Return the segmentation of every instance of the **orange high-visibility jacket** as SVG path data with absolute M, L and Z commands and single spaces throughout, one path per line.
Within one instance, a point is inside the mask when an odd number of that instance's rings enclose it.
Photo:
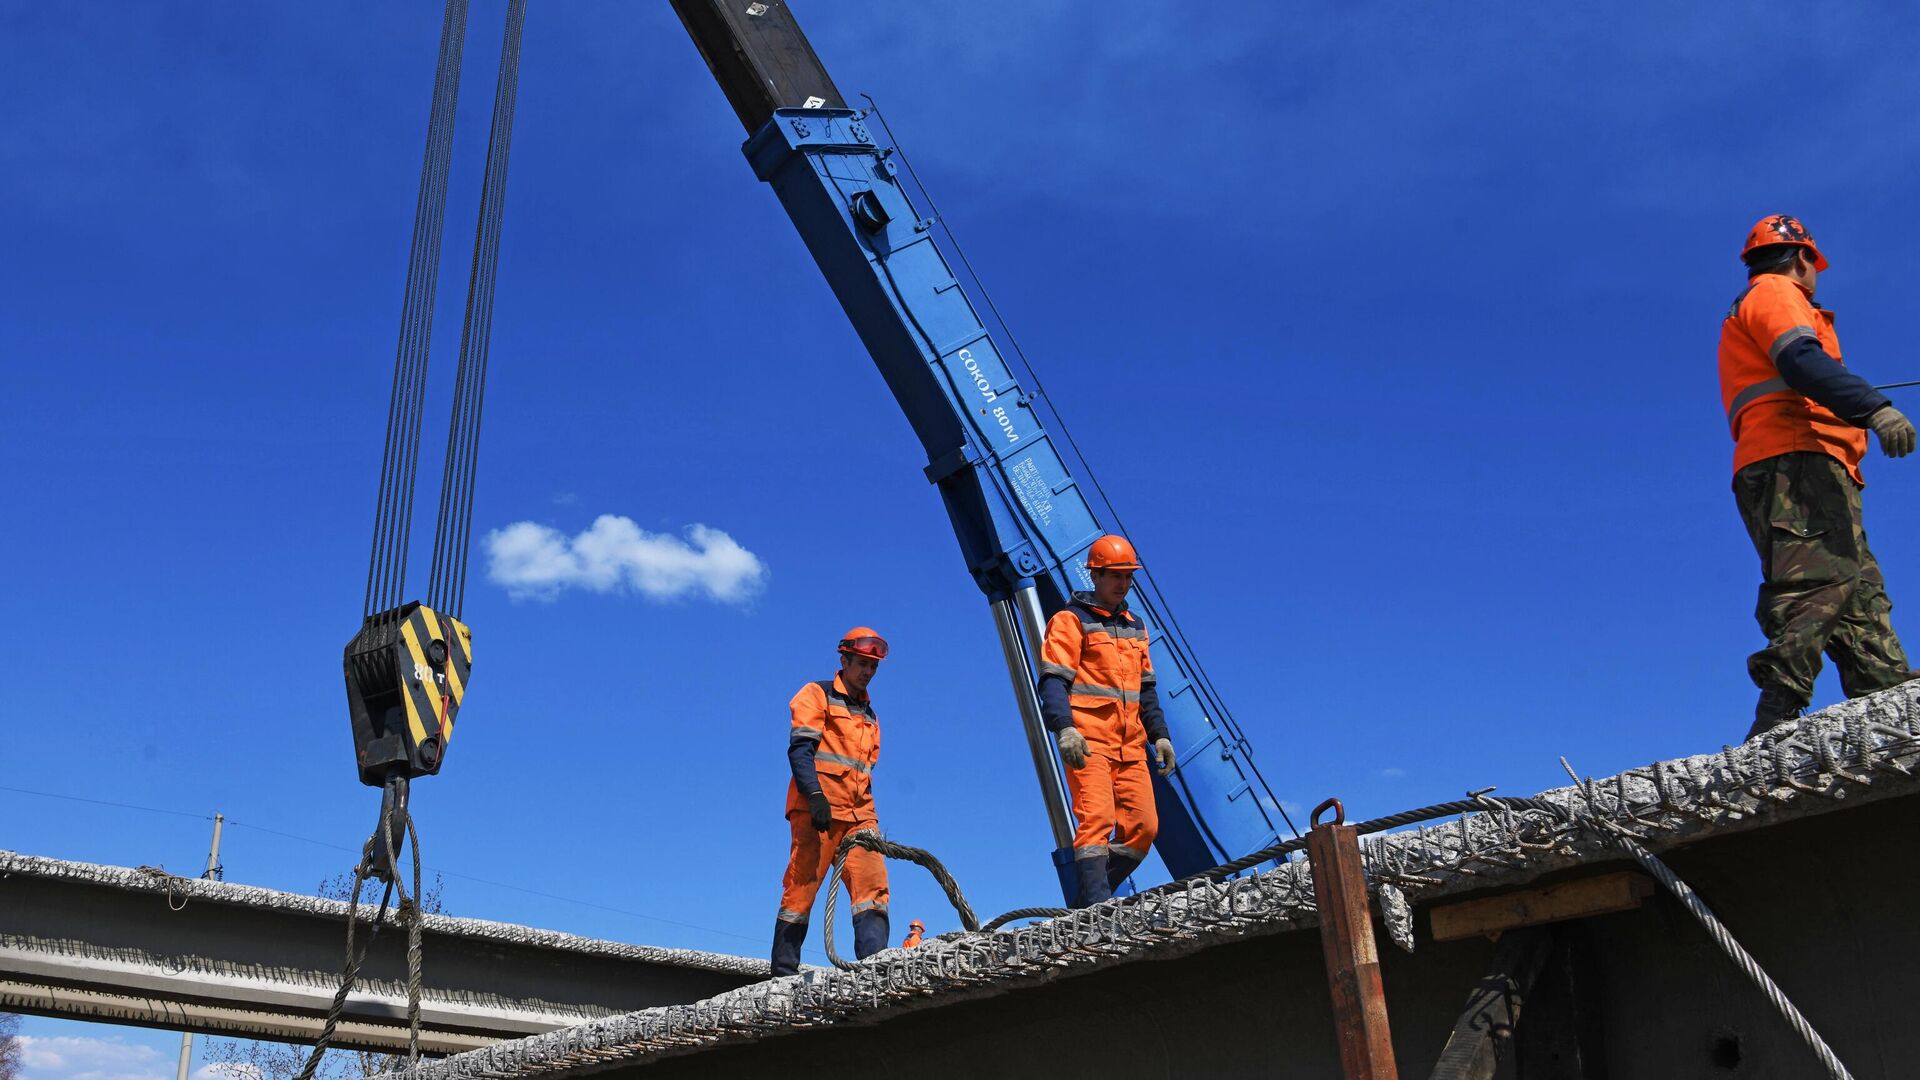
M 806 683 L 790 701 L 791 737 L 817 742 L 814 762 L 821 788 L 832 808 L 834 820 L 877 826 L 871 790 L 871 773 L 880 753 L 880 729 L 870 699 L 853 700 L 837 675 L 832 680 Z M 809 804 L 796 783 L 790 779 L 786 813 L 807 812 Z
M 1786 386 L 1775 363 L 1784 350 L 1812 336 L 1835 361 L 1842 359 L 1832 312 L 1815 304 L 1800 285 L 1782 274 L 1762 274 L 1739 296 L 1722 324 L 1718 360 L 1723 405 L 1736 446 L 1733 465 L 1735 472 L 1751 463 L 1794 451 L 1822 452 L 1841 462 L 1856 483 L 1863 483 L 1858 466 L 1868 446 L 1866 431 L 1844 421 L 1832 411 Z
M 1142 713 L 1142 692 L 1151 694 L 1155 679 L 1146 627 L 1122 605 L 1120 611 L 1108 611 L 1087 601 L 1090 594 L 1076 594 L 1074 601 L 1049 619 L 1040 659 L 1041 677 L 1055 676 L 1069 683 L 1069 699 L 1073 725 L 1088 742 L 1089 751 L 1119 761 L 1145 761 L 1149 731 Z

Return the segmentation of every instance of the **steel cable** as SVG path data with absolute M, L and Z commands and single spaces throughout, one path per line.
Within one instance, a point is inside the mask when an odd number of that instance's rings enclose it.
M 428 605 L 458 619 L 462 608 L 471 537 L 472 502 L 497 274 L 499 253 L 526 0 L 510 0 L 502 49 L 463 324 L 462 339 L 436 525 Z
M 447 0 L 443 22 L 402 311 L 367 586 L 364 618 L 397 606 L 404 589 L 415 458 L 439 258 L 446 191 L 468 7 L 468 0 Z
M 1832 1080 L 1852 1080 L 1851 1075 L 1828 1044 L 1749 952 L 1745 949 L 1691 887 L 1623 828 L 1605 819 L 1589 818 L 1582 823 L 1590 824 L 1628 854 L 1673 894 L 1701 925 L 1719 948 L 1761 992 L 1818 1059 Z
M 365 943 L 357 954 L 354 947 L 359 900 L 367 875 L 368 859 L 364 858 L 355 871 L 353 890 L 348 906 L 346 959 L 341 983 L 330 1004 L 324 1023 L 311 1054 L 294 1080 L 311 1080 L 335 1032 L 348 995 L 379 928 L 384 922 L 394 887 L 394 882 L 388 882 L 372 927 Z M 368 839 L 367 849 L 370 857 L 372 838 Z
M 836 849 L 828 882 L 828 892 L 825 913 L 824 945 L 829 959 L 837 968 L 845 969 L 853 966 L 838 956 L 834 942 L 834 927 L 836 903 L 846 858 L 853 847 L 858 846 L 878 853 L 885 857 L 913 862 L 927 869 L 940 885 L 958 914 L 965 929 L 969 931 L 980 930 L 980 922 L 954 879 L 937 857 L 924 849 L 897 843 L 883 838 L 876 832 L 864 829 L 846 834 Z
M 367 840 L 355 869 L 353 890 L 347 913 L 347 956 L 341 983 L 330 1004 L 326 1019 L 311 1053 L 295 1080 L 311 1080 L 335 1033 L 346 1000 L 380 927 L 384 925 L 390 903 L 397 891 L 400 900 L 394 915 L 397 923 L 405 923 L 408 932 L 407 963 L 408 1064 L 419 1063 L 420 1001 L 423 991 L 422 935 L 425 916 L 421 907 L 422 865 L 417 830 L 406 804 L 396 802 L 394 812 L 411 844 L 413 889 L 410 895 L 398 879 L 398 853 L 394 845 L 395 830 L 390 822 L 382 821 L 378 833 Z M 372 873 L 376 840 L 383 844 L 389 874 L 380 906 L 364 945 L 355 953 L 358 901 L 365 882 Z
M 953 876 L 931 852 L 885 839 L 869 829 L 847 834 L 836 849 L 827 886 L 824 939 L 827 956 L 835 967 L 844 969 L 852 966 L 837 955 L 834 939 L 834 922 L 845 860 L 852 847 L 859 846 L 888 857 L 910 861 L 927 868 L 941 886 L 968 931 L 995 930 L 1009 922 L 1025 918 L 1052 918 L 1070 914 L 1072 909 L 1044 907 L 1016 908 L 981 925 Z M 1355 824 L 1356 831 L 1364 835 L 1460 814 L 1486 811 L 1491 801 L 1506 809 L 1548 809 L 1559 812 L 1557 805 L 1535 798 L 1488 799 L 1485 791 L 1470 794 L 1468 798 L 1395 813 Z M 1183 889 L 1194 883 L 1222 879 L 1307 846 L 1304 837 L 1278 843 L 1220 866 L 1118 899 L 1121 906 Z

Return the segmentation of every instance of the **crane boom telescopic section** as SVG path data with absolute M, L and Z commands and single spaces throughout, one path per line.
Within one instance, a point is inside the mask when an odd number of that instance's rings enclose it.
M 1071 901 L 1071 826 L 1057 764 L 1039 718 L 1032 669 L 1045 617 L 1090 583 L 1080 556 L 1106 529 L 994 340 L 934 237 L 935 220 L 921 216 L 902 183 L 894 148 L 882 146 L 866 112 L 850 109 L 784 3 L 740 0 L 670 0 L 748 133 L 744 151 L 758 178 L 771 184 L 929 455 L 926 476 L 938 487 L 972 576 L 992 604 L 1053 829 L 1056 867 Z M 1172 874 L 1183 877 L 1264 847 L 1276 840 L 1278 805 L 1250 761 L 1248 747 L 1207 687 L 1179 633 L 1143 594 L 1133 607 L 1148 625 L 1162 704 L 1181 764 L 1172 779 L 1154 777 L 1161 828 L 1155 846 Z

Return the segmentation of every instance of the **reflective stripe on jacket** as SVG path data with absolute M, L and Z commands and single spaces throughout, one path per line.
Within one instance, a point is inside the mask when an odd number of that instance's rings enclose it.
M 880 752 L 880 729 L 870 699 L 853 700 L 837 675 L 831 680 L 807 683 L 790 699 L 791 738 L 815 741 L 814 762 L 821 789 L 833 809 L 834 820 L 876 825 L 871 789 L 871 774 Z M 791 779 L 785 813 L 808 812 L 808 802 Z
M 1142 715 L 1142 693 L 1155 685 L 1148 635 L 1144 624 L 1122 605 L 1118 611 L 1108 611 L 1089 602 L 1087 594 L 1077 594 L 1072 602 L 1049 619 L 1040 659 L 1041 677 L 1054 676 L 1068 683 L 1073 726 L 1085 737 L 1090 751 L 1120 761 L 1145 761 L 1148 738 Z
M 1847 422 L 1828 409 L 1787 386 L 1776 364 L 1783 351 L 1811 337 L 1837 362 L 1841 357 L 1832 311 L 1819 307 L 1799 284 L 1781 274 L 1758 275 L 1736 301 L 1722 324 L 1718 360 L 1723 406 L 1735 444 L 1734 472 L 1756 461 L 1795 451 L 1823 452 L 1841 462 L 1856 483 L 1862 482 L 1858 466 L 1868 446 L 1866 431 Z

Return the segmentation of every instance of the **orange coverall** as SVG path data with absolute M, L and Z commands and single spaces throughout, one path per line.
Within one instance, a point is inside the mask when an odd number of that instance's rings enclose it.
M 791 736 L 816 741 L 815 766 L 822 791 L 832 808 L 833 822 L 825 834 L 812 828 L 806 795 L 790 780 L 785 812 L 793 836 L 778 915 L 779 922 L 805 923 L 840 842 L 850 830 L 879 830 L 871 790 L 871 773 L 880 752 L 880 729 L 869 699 L 853 700 L 837 675 L 831 681 L 806 683 L 790 700 Z M 889 892 L 885 858 L 878 853 L 857 846 L 849 851 L 843 872 L 853 899 L 852 914 L 888 910 Z
M 1158 702 L 1146 627 L 1122 605 L 1114 612 L 1098 606 L 1085 592 L 1049 619 L 1041 655 L 1041 681 L 1054 677 L 1068 684 L 1071 723 L 1086 740 L 1088 751 L 1085 767 L 1065 770 L 1077 824 L 1074 842 L 1074 859 L 1118 857 L 1136 864 L 1145 858 L 1159 829 L 1146 750 L 1151 740 L 1167 737 Z M 1047 726 L 1055 732 L 1063 728 L 1062 718 L 1048 715 Z

